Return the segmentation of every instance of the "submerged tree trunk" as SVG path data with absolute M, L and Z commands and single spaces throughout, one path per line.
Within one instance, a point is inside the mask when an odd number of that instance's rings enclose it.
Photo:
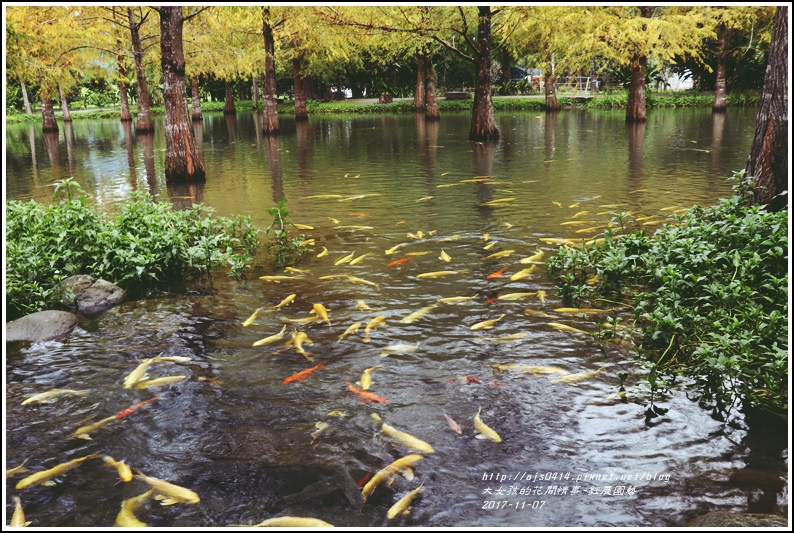
M 198 84 L 198 76 L 193 76 L 191 79 L 191 91 L 192 95 L 191 102 L 192 111 L 191 118 L 192 121 L 199 121 L 203 120 L 203 116 L 201 106 L 199 89 Z
M 278 135 L 280 130 L 277 109 L 277 95 L 275 71 L 275 47 L 273 29 L 270 23 L 270 8 L 262 8 L 263 33 L 265 50 L 265 75 L 263 91 L 263 133 L 270 135 Z
M 130 112 L 126 86 L 125 83 L 120 81 L 118 85 L 119 85 L 120 104 L 121 108 L 120 115 L 120 122 L 132 122 L 132 117 Z
M 302 59 L 297 47 L 297 36 L 293 36 L 292 42 L 294 51 L 292 60 L 294 89 L 294 113 L 296 121 L 308 120 L 307 101 L 303 88 L 302 65 Z
M 42 97 L 42 130 L 45 132 L 56 132 L 59 130 L 57 122 L 55 117 L 52 99 Z
M 440 115 L 437 99 L 435 79 L 433 69 L 432 56 L 428 55 L 425 58 L 426 88 L 426 119 L 431 120 L 440 120 Z
M 753 142 L 745 171 L 745 179 L 752 180 L 755 201 L 773 212 L 787 209 L 788 194 L 780 194 L 787 190 L 788 166 L 788 38 L 787 30 L 788 6 L 777 6 L 776 11 L 768 63 L 766 71 Z
M 469 139 L 475 141 L 494 140 L 499 138 L 499 131 L 495 122 L 491 92 L 492 88 L 491 69 L 491 6 L 478 6 L 478 19 L 477 40 L 478 48 L 475 59 L 476 76 L 474 102 L 470 130 Z
M 154 131 L 154 127 L 151 112 L 152 102 L 145 76 L 145 72 L 143 62 L 143 51 L 139 31 L 140 24 L 136 20 L 133 8 L 127 7 L 128 13 L 136 72 L 137 82 L 137 115 L 136 132 L 149 132 Z
M 258 77 L 255 73 L 252 77 L 252 109 L 258 109 L 259 105 L 259 96 Z
M 715 112 L 726 111 L 728 106 L 728 95 L 726 85 L 727 43 L 727 36 L 728 32 L 727 28 L 724 24 L 720 24 L 718 28 L 718 34 L 719 50 L 717 56 L 716 83 L 715 84 L 715 98 L 711 109 Z
M 170 182 L 184 182 L 203 181 L 205 177 L 204 165 L 197 151 L 186 104 L 185 69 L 182 34 L 184 20 L 181 6 L 160 6 L 161 59 L 164 87 L 166 154 L 165 168 L 166 180 Z
M 24 109 L 26 114 L 33 114 L 28 95 L 26 88 L 25 82 L 23 80 L 21 83 L 21 90 L 23 98 Z
M 632 71 L 626 115 L 626 122 L 644 122 L 647 118 L 645 104 L 645 81 L 647 61 L 647 56 L 641 55 L 634 55 L 631 66 Z M 650 18 L 652 13 L 652 7 L 648 6 L 640 6 L 641 18 Z M 647 24 L 642 24 L 642 31 L 647 31 Z
M 229 80 L 225 80 L 225 105 L 223 111 L 224 114 L 236 114 L 236 109 L 234 103 L 233 93 L 231 84 Z
M 70 112 L 66 95 L 61 85 L 59 83 L 58 87 L 60 98 L 61 106 L 63 117 L 64 122 L 70 122 L 72 119 L 70 115 Z
M 416 111 L 420 111 L 425 106 L 426 102 L 426 57 L 424 53 L 419 53 L 416 55 L 417 67 L 417 79 L 414 94 L 413 105 Z
M 552 60 L 552 56 L 551 52 L 547 52 L 546 59 L 549 66 L 544 73 L 544 87 L 546 112 L 558 112 L 561 108 L 557 98 L 555 82 L 556 79 L 552 71 L 553 67 Z

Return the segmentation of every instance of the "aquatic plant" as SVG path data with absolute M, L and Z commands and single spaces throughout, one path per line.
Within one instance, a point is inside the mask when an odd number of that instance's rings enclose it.
M 788 247 L 787 212 L 770 213 L 751 203 L 752 195 L 740 180 L 731 197 L 709 208 L 695 206 L 650 237 L 643 229 L 617 235 L 608 232 L 602 245 L 563 248 L 547 262 L 548 271 L 555 277 L 562 295 L 571 300 L 623 302 L 634 308 L 640 355 L 649 367 L 648 380 L 653 391 L 666 389 L 665 376 L 685 375 L 694 379 L 701 393 L 700 401 L 722 413 L 727 412 L 740 399 L 745 405 L 778 414 L 786 412 L 788 403 L 787 381 Z M 614 324 L 605 323 L 600 337 L 607 338 L 617 335 Z
M 56 306 L 61 300 L 60 280 L 73 275 L 86 274 L 119 284 L 134 295 L 198 273 L 209 273 L 230 264 L 230 275 L 242 276 L 259 244 L 257 233 L 249 217 L 213 218 L 213 209 L 198 205 L 183 211 L 175 211 L 168 204 L 155 202 L 148 194 L 135 193 L 115 217 L 109 217 L 90 204 L 76 180 L 68 179 L 56 182 L 53 205 L 43 205 L 32 200 L 27 202 L 11 200 L 6 202 L 6 236 L 7 246 L 6 289 L 8 313 L 13 317 Z
M 273 217 L 273 222 L 264 230 L 270 239 L 272 231 L 272 240 L 269 240 L 267 246 L 267 251 L 273 254 L 275 259 L 275 265 L 278 267 L 283 267 L 291 265 L 311 250 L 306 245 L 307 240 L 303 234 L 295 237 L 290 237 L 288 232 L 289 226 L 295 226 L 289 219 L 289 213 L 286 207 L 286 198 L 282 198 L 275 206 L 265 211 Z

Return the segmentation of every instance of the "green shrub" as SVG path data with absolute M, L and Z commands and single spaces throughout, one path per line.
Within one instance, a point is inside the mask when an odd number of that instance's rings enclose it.
M 60 300 L 59 281 L 74 274 L 87 274 L 116 283 L 136 295 L 161 286 L 167 282 L 198 273 L 208 273 L 230 264 L 230 274 L 240 277 L 259 246 L 257 232 L 248 217 L 221 218 L 212 216 L 213 209 L 197 205 L 185 211 L 175 211 L 167 204 L 154 202 L 149 195 L 137 195 L 113 218 L 105 216 L 88 203 L 75 181 L 68 179 L 56 184 L 56 203 L 47 206 L 34 202 L 6 201 L 7 248 L 6 291 L 9 316 L 18 316 L 57 305 Z
M 739 399 L 750 406 L 779 414 L 787 411 L 788 232 L 786 212 L 771 213 L 749 203 L 751 196 L 744 185 L 738 185 L 733 196 L 710 208 L 694 207 L 651 237 L 639 229 L 616 236 L 609 233 L 603 245 L 573 249 L 563 248 L 547 262 L 548 271 L 557 279 L 562 295 L 572 301 L 583 300 L 627 303 L 634 308 L 641 356 L 650 364 L 648 380 L 653 390 L 666 388 L 659 376 L 682 374 L 694 378 L 702 394 L 701 400 L 724 413 Z M 614 324 L 607 324 L 601 337 L 615 336 Z

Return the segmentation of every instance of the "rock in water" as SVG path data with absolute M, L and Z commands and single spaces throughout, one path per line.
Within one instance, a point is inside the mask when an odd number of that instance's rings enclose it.
M 738 527 L 788 527 L 787 517 L 767 514 L 740 513 L 736 513 L 721 511 L 716 511 L 696 518 L 687 523 L 687 527 L 729 527 L 733 528 Z
M 62 311 L 49 310 L 30 314 L 6 324 L 6 341 L 29 341 L 36 342 L 56 339 L 64 337 L 70 333 L 78 322 L 79 317 L 71 313 Z
M 112 283 L 86 275 L 77 275 L 64 279 L 63 283 L 74 295 L 75 299 L 67 303 L 75 312 L 85 315 L 94 315 L 102 312 L 122 302 L 125 296 L 125 291 L 116 285 Z

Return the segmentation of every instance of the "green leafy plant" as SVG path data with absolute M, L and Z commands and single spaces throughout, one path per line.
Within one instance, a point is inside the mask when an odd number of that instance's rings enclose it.
M 267 248 L 268 252 L 273 254 L 276 267 L 284 267 L 293 264 L 311 250 L 306 245 L 306 237 L 302 234 L 296 237 L 290 237 L 288 230 L 290 226 L 295 226 L 289 219 L 289 213 L 286 207 L 286 198 L 282 198 L 275 206 L 265 211 L 273 217 L 273 221 L 265 230 L 266 234 L 269 238 Z

